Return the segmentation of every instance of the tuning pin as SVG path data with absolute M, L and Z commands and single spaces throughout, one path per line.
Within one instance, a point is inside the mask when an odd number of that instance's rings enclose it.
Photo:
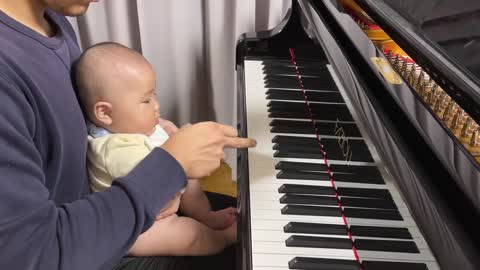
M 428 81 L 427 85 L 430 86 L 434 84 L 435 84 L 432 77 L 429 77 L 429 81 Z
M 409 63 L 408 62 L 408 57 L 404 59 L 404 61 L 403 65 L 401 69 L 401 73 L 402 77 L 406 78 L 404 77 L 406 77 Z
M 441 96 L 441 101 L 440 108 L 443 109 L 443 107 L 444 109 L 446 102 L 448 106 L 448 101 L 447 99 L 448 95 L 443 90 L 439 90 L 441 91 L 440 98 Z
M 460 125 L 460 120 L 463 114 L 463 112 L 464 111 L 460 110 L 455 113 L 451 123 L 450 128 L 453 130 L 458 129 Z
M 399 54 L 396 54 L 395 58 L 394 59 L 393 64 L 395 68 L 398 66 L 400 60 L 399 59 Z
M 470 146 L 472 147 L 476 147 L 480 146 L 478 135 L 479 135 L 479 131 L 478 128 L 473 131 L 472 136 L 470 142 Z
M 423 99 L 426 93 L 425 94 L 426 89 L 426 85 L 425 82 L 422 82 L 418 89 L 419 93 L 419 96 Z
M 469 135 L 472 122 L 472 119 L 469 117 L 468 117 L 463 127 L 461 132 L 461 136 L 464 138 L 468 137 L 468 135 Z
M 446 122 L 450 119 L 452 112 L 454 108 L 455 103 L 452 101 L 450 101 L 443 114 L 442 120 Z
M 416 83 L 416 88 L 419 88 L 421 85 L 424 79 L 424 74 L 423 70 L 421 70 Z
M 435 102 L 435 96 L 434 91 L 429 91 L 431 92 L 428 92 L 426 100 L 426 102 L 428 105 L 433 106 Z
M 416 74 L 416 64 L 413 64 L 412 68 L 411 69 L 409 74 L 409 78 L 408 81 L 411 86 L 414 87 L 415 78 Z
M 435 102 L 434 111 L 434 112 L 439 113 L 441 112 L 443 100 L 443 95 L 439 95 Z

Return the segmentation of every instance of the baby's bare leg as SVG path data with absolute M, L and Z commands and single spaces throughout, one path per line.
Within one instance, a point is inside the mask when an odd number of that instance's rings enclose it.
M 227 228 L 233 224 L 236 220 L 236 209 L 232 207 L 216 211 L 211 211 L 210 202 L 202 189 L 199 180 L 188 180 L 185 193 L 181 196 L 180 209 L 184 215 L 191 217 L 215 230 L 222 230 Z
M 191 217 L 197 220 L 201 221 L 211 210 L 211 206 L 209 201 L 201 187 L 199 180 L 193 179 L 189 179 L 184 193 L 181 198 L 180 209 L 182 213 L 186 216 Z
M 135 256 L 165 256 L 169 255 L 176 256 L 192 256 L 211 255 L 221 252 L 227 246 L 233 243 L 236 239 L 236 224 L 225 230 L 221 231 L 215 231 L 191 218 L 183 217 L 179 217 L 175 214 L 166 218 L 158 220 L 145 232 L 141 234 L 133 246 L 130 250 L 129 254 Z

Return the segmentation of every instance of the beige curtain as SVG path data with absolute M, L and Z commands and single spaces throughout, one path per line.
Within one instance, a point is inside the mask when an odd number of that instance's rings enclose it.
M 81 47 L 86 48 L 97 43 L 107 41 L 114 41 L 135 49 L 143 54 L 155 67 L 157 78 L 157 96 L 160 102 L 162 117 L 169 119 L 180 125 L 206 120 L 214 120 L 225 124 L 236 125 L 236 96 L 235 47 L 238 37 L 243 33 L 271 29 L 279 23 L 290 6 L 291 0 L 103 0 L 98 3 L 93 3 L 85 16 L 70 20 L 76 31 Z M 228 150 L 226 160 L 231 165 L 235 179 L 236 158 L 234 150 Z
M 289 0 L 111 0 L 104 0 L 99 3 L 93 3 L 85 16 L 70 20 L 77 32 L 80 43 L 83 48 L 104 41 L 115 41 L 135 49 L 142 53 L 153 65 L 157 74 L 157 95 L 160 102 L 162 116 L 172 120 L 180 125 L 206 120 L 214 120 L 227 124 L 234 124 L 236 78 L 234 64 L 236 39 L 243 33 L 269 29 L 277 25 L 290 5 Z

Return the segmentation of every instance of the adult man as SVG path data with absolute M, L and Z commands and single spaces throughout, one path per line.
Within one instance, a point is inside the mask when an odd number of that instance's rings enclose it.
M 72 28 L 65 19 L 57 14 L 77 16 L 85 12 L 92 0 L 0 0 L 0 219 L 0 269 L 111 269 L 127 251 L 139 234 L 149 228 L 158 212 L 185 184 L 186 176 L 197 178 L 207 175 L 218 166 L 223 154 L 223 147 L 249 147 L 255 145 L 253 140 L 237 138 L 236 132 L 233 128 L 213 123 L 202 123 L 180 130 L 160 148 L 153 151 L 129 174 L 107 191 L 88 196 L 88 181 L 86 171 L 86 126 L 70 80 L 71 65 L 80 54 Z M 163 261 L 159 267 L 172 267 L 172 261 Z

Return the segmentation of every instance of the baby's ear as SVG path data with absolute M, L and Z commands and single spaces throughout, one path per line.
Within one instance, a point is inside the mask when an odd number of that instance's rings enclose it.
M 112 107 L 111 103 L 102 101 L 100 102 L 95 103 L 94 108 L 94 115 L 96 119 L 97 120 L 102 123 L 106 125 L 111 125 L 113 120 L 111 116 L 112 112 Z

